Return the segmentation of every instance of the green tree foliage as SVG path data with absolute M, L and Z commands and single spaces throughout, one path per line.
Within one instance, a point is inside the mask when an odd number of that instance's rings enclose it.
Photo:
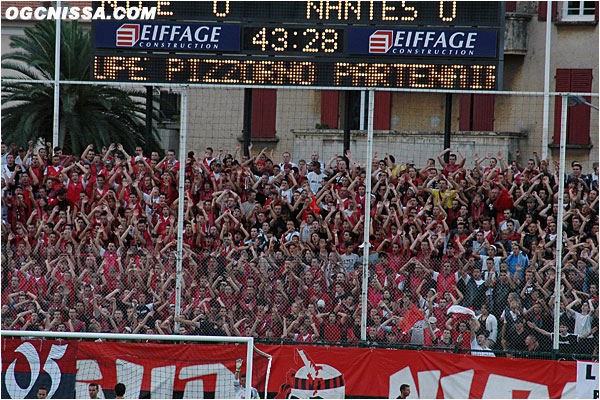
M 132 153 L 136 145 L 145 143 L 145 91 L 127 90 L 115 87 L 94 85 L 74 85 L 60 84 L 60 144 L 67 153 L 79 154 L 91 143 L 97 148 L 113 143 L 121 143 L 128 152 Z M 2 87 L 2 116 L 1 123 L 4 142 L 25 146 L 31 140 L 35 142 L 41 139 L 45 142 L 52 142 L 54 89 L 52 84 L 6 82 Z M 25 36 L 11 36 L 11 47 L 16 50 L 2 58 L 2 68 L 15 78 L 54 80 L 55 21 L 43 21 L 24 30 Z M 91 42 L 90 33 L 83 30 L 75 21 L 61 23 L 61 80 L 86 81 L 91 79 Z M 157 132 L 153 128 L 152 149 L 159 150 Z M 153 114 L 155 122 L 159 114 L 155 108 Z

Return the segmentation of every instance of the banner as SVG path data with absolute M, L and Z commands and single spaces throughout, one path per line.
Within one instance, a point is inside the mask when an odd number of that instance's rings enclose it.
M 544 360 L 493 358 L 422 351 L 309 346 L 256 346 L 274 357 L 269 386 L 270 393 L 281 382 L 277 390 L 279 399 L 290 395 L 296 398 L 338 398 L 343 396 L 396 398 L 400 393 L 400 384 L 410 384 L 412 398 L 575 398 L 576 363 Z
M 497 58 L 497 44 L 498 30 L 468 29 L 405 28 L 399 29 L 371 28 L 349 28 L 348 33 L 348 53 L 363 55 L 384 55 L 400 57 L 434 57 L 457 58 Z
M 424 351 L 314 346 L 259 345 L 259 349 L 273 356 L 268 392 L 279 398 L 313 398 L 374 397 L 397 398 L 401 383 L 410 385 L 412 398 L 575 398 L 579 386 L 577 362 L 481 357 Z M 98 383 L 105 398 L 114 397 L 113 388 L 118 381 L 126 384 L 128 397 L 172 398 L 177 397 L 203 397 L 232 398 L 234 393 L 233 383 L 236 358 L 246 359 L 246 346 L 231 344 L 152 344 L 140 343 L 53 341 L 2 339 L 2 398 L 34 398 L 39 386 L 44 385 L 55 398 L 86 398 L 88 383 Z M 255 353 L 252 385 L 263 393 L 266 374 L 266 358 Z M 597 377 L 597 363 L 581 363 L 595 365 L 596 369 L 583 367 L 583 376 Z
M 582 399 L 582 398 L 589 399 L 599 399 L 599 387 L 600 383 L 599 374 L 599 366 L 598 362 L 577 361 L 577 378 L 576 397 Z
M 77 348 L 79 342 L 75 341 L 26 340 L 4 339 L 2 343 L 2 377 L 1 394 L 2 398 L 36 398 L 37 389 L 42 386 L 48 390 L 48 397 L 61 398 L 74 398 L 73 388 L 75 383 Z
M 240 27 L 235 25 L 213 24 L 165 23 L 108 21 L 95 21 L 94 25 L 95 31 L 94 35 L 96 48 L 131 50 L 185 51 L 201 52 L 206 51 L 212 52 L 235 51 L 240 51 Z

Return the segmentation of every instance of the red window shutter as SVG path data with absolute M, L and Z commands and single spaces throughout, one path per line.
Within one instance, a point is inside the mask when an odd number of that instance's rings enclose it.
M 253 89 L 252 100 L 252 136 L 258 138 L 271 138 L 275 137 L 276 131 L 276 117 L 277 95 L 277 89 Z
M 494 106 L 495 96 L 486 94 L 473 94 L 473 117 L 472 130 L 477 131 L 493 131 L 494 111 Z
M 595 21 L 598 21 L 599 19 L 599 2 L 595 2 Z
M 568 131 L 568 135 L 567 139 L 569 144 L 586 145 L 590 144 L 590 107 L 584 104 L 569 106 Z M 591 92 L 592 88 L 592 69 L 573 69 L 571 72 L 571 92 Z M 591 102 L 591 97 L 585 96 L 586 101 Z
M 332 129 L 338 129 L 339 111 L 339 91 L 335 90 L 321 90 L 321 124 L 327 126 Z
M 556 82 L 555 90 L 558 92 L 569 92 L 571 85 L 571 69 L 557 69 L 555 78 Z M 554 131 L 554 144 L 560 144 L 561 118 L 562 104 L 562 100 L 561 96 L 555 96 Z
M 538 4 L 538 20 L 541 21 L 546 21 L 547 7 L 548 6 L 547 1 L 539 1 Z M 556 21 L 558 16 L 558 8 L 557 3 L 559 2 L 552 2 L 552 21 Z
M 538 4 L 538 20 L 541 21 L 546 21 L 547 7 L 547 1 L 539 1 Z
M 459 118 L 459 131 L 470 131 L 472 126 L 471 121 L 471 116 L 472 108 L 471 110 L 472 102 L 472 94 L 460 94 Z
M 505 2 L 506 12 L 515 12 L 516 10 L 516 1 L 507 1 Z
M 391 92 L 387 91 L 376 91 L 374 97 L 374 111 L 373 130 L 390 130 L 391 103 Z

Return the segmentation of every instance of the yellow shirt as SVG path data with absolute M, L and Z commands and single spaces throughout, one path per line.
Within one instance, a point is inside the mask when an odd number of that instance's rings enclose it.
M 447 196 L 445 200 L 445 204 L 443 204 L 444 208 L 448 209 L 452 207 L 452 201 L 456 196 L 456 191 L 454 190 L 447 190 L 441 193 L 439 189 L 432 189 L 432 194 L 434 198 L 434 205 L 439 205 L 441 199 L 445 196 Z

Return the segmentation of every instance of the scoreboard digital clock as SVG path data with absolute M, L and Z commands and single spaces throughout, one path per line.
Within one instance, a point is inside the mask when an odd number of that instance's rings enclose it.
M 242 50 L 251 53 L 263 54 L 282 53 L 295 53 L 309 55 L 339 55 L 344 53 L 344 48 L 343 43 L 345 30 L 341 29 L 317 27 L 273 26 L 259 26 L 257 27 L 244 27 L 242 35 Z
M 501 2 L 411 1 L 276 1 L 252 2 L 231 1 L 133 2 L 93 2 L 94 7 L 156 7 L 156 19 L 151 21 L 93 21 L 94 53 L 94 80 L 147 80 L 161 82 L 188 82 L 211 83 L 211 79 L 196 78 L 196 73 L 207 66 L 207 60 L 223 60 L 223 76 L 216 81 L 226 84 L 278 84 L 295 85 L 295 79 L 272 80 L 268 77 L 281 76 L 282 67 L 296 68 L 310 65 L 311 78 L 298 85 L 321 86 L 351 86 L 374 85 L 381 87 L 419 87 L 492 90 L 500 88 L 503 54 L 502 43 L 504 14 Z M 352 66 L 349 70 L 360 74 L 362 66 L 371 71 L 378 68 L 385 72 L 375 80 L 338 78 L 344 62 Z M 234 65 L 247 79 L 228 79 L 224 68 Z M 187 66 L 173 75 L 168 59 L 178 60 Z M 421 74 L 432 79 L 425 84 L 422 79 L 413 79 Z M 132 73 L 119 73 L 119 67 Z M 98 71 L 118 71 L 114 73 L 95 73 Z M 414 65 L 424 66 L 416 72 Z
M 502 2 L 494 1 L 102 1 L 93 3 L 93 7 L 104 7 L 107 14 L 115 7 L 156 7 L 158 20 L 197 21 L 295 23 L 354 25 L 380 25 L 461 26 L 497 27 L 503 24 Z

